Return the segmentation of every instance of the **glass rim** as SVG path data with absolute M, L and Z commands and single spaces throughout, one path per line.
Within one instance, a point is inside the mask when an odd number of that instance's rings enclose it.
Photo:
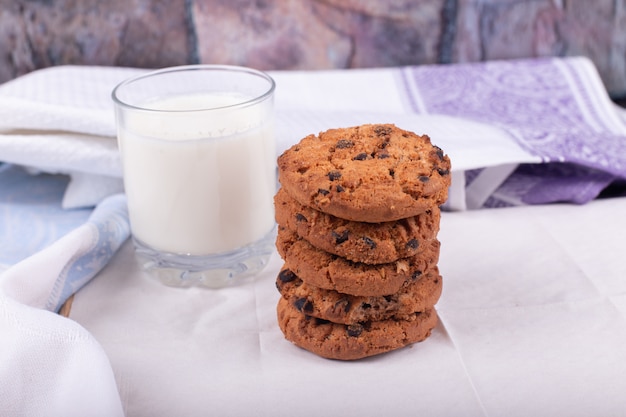
M 146 72 L 126 79 L 117 84 L 113 89 L 111 93 L 111 97 L 114 103 L 124 108 L 129 109 L 147 112 L 162 113 L 183 113 L 200 112 L 249 106 L 264 101 L 272 95 L 276 88 L 276 84 L 273 78 L 267 73 L 263 71 L 248 67 L 232 65 L 200 64 L 189 64 L 191 65 L 172 66 Z M 254 75 L 269 82 L 269 88 L 262 94 L 250 99 L 234 104 L 204 108 L 181 110 L 168 110 L 149 108 L 129 103 L 119 98 L 119 91 L 127 85 L 149 78 L 169 73 L 191 71 L 219 71 Z

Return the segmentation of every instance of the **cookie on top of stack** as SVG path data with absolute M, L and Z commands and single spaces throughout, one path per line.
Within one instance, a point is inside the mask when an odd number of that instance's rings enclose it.
M 275 196 L 275 212 L 278 229 L 276 246 L 284 264 L 275 282 L 281 295 L 277 308 L 278 324 L 286 339 L 298 346 L 328 359 L 354 360 L 394 350 L 426 339 L 437 324 L 435 305 L 442 293 L 442 278 L 438 272 L 440 205 L 445 202 L 450 184 L 450 160 L 425 134 L 421 136 L 389 124 L 376 124 L 329 130 L 318 135 L 309 135 L 283 153 L 278 159 L 280 188 Z

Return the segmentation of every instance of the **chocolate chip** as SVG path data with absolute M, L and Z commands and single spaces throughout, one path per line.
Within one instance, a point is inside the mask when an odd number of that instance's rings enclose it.
M 335 189 L 336 189 L 337 192 L 343 192 L 345 191 L 344 187 L 343 187 L 340 185 L 336 185 Z
M 328 195 L 331 192 L 328 190 L 322 189 L 318 189 L 318 193 L 324 196 Z
M 367 303 L 362 303 L 360 307 L 362 309 L 367 310 L 371 308 L 372 307 L 371 304 Z
M 284 269 L 279 272 L 279 273 L 278 277 L 281 282 L 286 283 L 290 282 L 298 278 L 290 269 Z
M 358 154 L 354 157 L 351 159 L 356 160 L 360 160 L 358 161 L 366 160 L 368 158 L 368 154 L 364 152 Z
M 435 150 L 435 153 L 442 162 L 444 159 L 444 153 L 442 149 L 436 146 L 434 146 Z
M 335 231 L 330 232 L 332 236 L 335 240 L 335 244 L 339 245 L 347 241 L 349 237 L 349 231 L 347 230 L 343 230 L 343 231 L 339 233 Z
M 342 175 L 340 171 L 331 171 L 328 173 L 328 177 L 330 181 L 334 181 L 342 177 L 340 176 Z
M 300 311 L 302 312 L 309 313 L 313 312 L 313 303 L 311 302 L 306 298 L 299 298 L 294 302 L 294 306 Z
M 364 330 L 362 325 L 357 323 L 357 324 L 346 325 L 346 331 L 349 337 L 358 337 L 363 331 Z
M 377 136 L 385 136 L 390 134 L 392 130 L 390 127 L 386 126 L 379 125 L 374 127 L 374 132 L 375 132 Z
M 438 169 L 437 172 L 440 174 L 438 175 L 445 176 L 447 175 L 451 172 L 447 169 L 440 169 L 442 168 Z
M 421 176 L 417 179 L 419 179 L 419 181 L 424 183 L 429 181 L 430 179 L 430 177 L 426 176 Z
M 377 246 L 376 242 L 370 238 L 365 236 L 360 239 L 371 249 L 375 249 Z
M 332 323 L 328 320 L 327 320 L 319 318 L 314 318 L 315 322 L 315 325 L 322 325 Z M 307 317 L 309 317 L 308 315 Z
M 416 239 L 410 239 L 407 243 L 406 245 L 408 249 L 412 249 L 414 250 L 418 249 L 419 245 L 419 241 Z
M 300 213 L 296 213 L 295 216 L 295 217 L 298 222 L 303 222 L 301 221 L 308 222 L 308 220 L 304 215 Z
M 389 171 L 389 176 L 390 174 L 391 178 L 394 178 L 395 174 L 395 170 L 391 169 Z
M 349 312 L 351 305 L 350 299 L 344 298 L 339 299 L 334 305 L 335 309 L 342 309 L 345 313 Z
M 391 156 L 387 153 L 380 153 L 376 155 L 378 159 L 386 159 L 390 157 Z
M 421 271 L 417 271 L 413 273 L 411 277 L 412 280 L 417 280 L 422 274 L 422 272 Z
M 339 149 L 343 149 L 350 148 L 354 146 L 354 144 L 352 141 L 345 139 L 340 139 L 336 144 L 336 148 Z

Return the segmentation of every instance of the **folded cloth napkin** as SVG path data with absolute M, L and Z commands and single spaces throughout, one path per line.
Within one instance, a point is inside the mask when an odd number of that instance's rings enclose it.
M 548 164 L 518 165 L 504 174 L 496 168 L 496 176 L 489 167 L 466 173 L 466 189 L 472 208 L 547 203 L 561 201 L 584 203 L 596 197 L 610 184 L 626 178 L 626 126 L 616 106 L 611 102 L 591 61 L 585 58 L 547 59 L 484 63 L 480 64 L 439 67 L 407 68 L 403 73 L 404 82 L 411 99 L 411 106 L 416 113 L 439 114 L 469 119 L 499 127 L 522 148 Z M 471 196 L 476 181 L 480 182 L 480 199 Z
M 424 66 L 365 70 L 302 72 L 270 72 L 277 82 L 277 138 L 279 151 L 308 134 L 331 128 L 371 122 L 392 122 L 406 129 L 427 134 L 453 158 L 453 184 L 448 208 L 456 210 L 545 203 L 561 201 L 583 203 L 595 198 L 611 184 L 622 181 L 626 176 L 626 118 L 610 100 L 591 60 L 576 57 L 502 61 L 469 64 Z M 120 163 L 116 143 L 111 91 L 117 83 L 144 70 L 123 68 L 63 66 L 36 71 L 0 86 L 0 160 L 25 165 L 42 171 L 68 173 L 71 178 L 64 200 L 64 207 L 89 206 L 122 189 Z
M 121 169 L 115 134 L 115 122 L 111 99 L 111 91 L 119 82 L 142 71 L 138 69 L 66 66 L 38 70 L 0 85 L 0 161 L 23 165 L 42 172 L 69 174 L 71 179 L 65 197 L 64 206 L 68 208 L 96 205 L 103 197 L 122 191 Z
M 121 404 L 110 364 L 103 350 L 88 332 L 76 323 L 55 313 L 67 299 L 92 278 L 110 259 L 131 233 L 127 218 L 125 195 L 114 195 L 103 200 L 95 209 L 86 223 L 70 232 L 49 246 L 6 270 L 0 276 L 0 331 L 3 335 L 0 344 L 0 378 L 3 382 L 0 392 L 0 409 L 4 415 L 18 416 L 43 415 L 84 416 L 88 415 L 123 416 Z

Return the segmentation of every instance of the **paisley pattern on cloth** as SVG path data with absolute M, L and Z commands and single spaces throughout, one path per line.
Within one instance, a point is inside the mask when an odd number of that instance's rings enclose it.
M 626 125 L 620 111 L 610 100 L 594 66 L 586 57 L 503 61 L 443 66 L 408 67 L 402 70 L 401 77 L 407 99 L 413 112 L 420 114 L 444 115 L 468 119 L 493 125 L 506 131 L 517 144 L 531 154 L 541 158 L 546 164 L 522 164 L 510 170 L 510 174 L 493 184 L 493 192 L 485 196 L 476 208 L 560 202 L 585 203 L 597 197 L 611 184 L 623 185 L 626 175 Z M 480 169 L 466 173 L 466 187 L 479 177 L 490 175 L 490 169 Z

